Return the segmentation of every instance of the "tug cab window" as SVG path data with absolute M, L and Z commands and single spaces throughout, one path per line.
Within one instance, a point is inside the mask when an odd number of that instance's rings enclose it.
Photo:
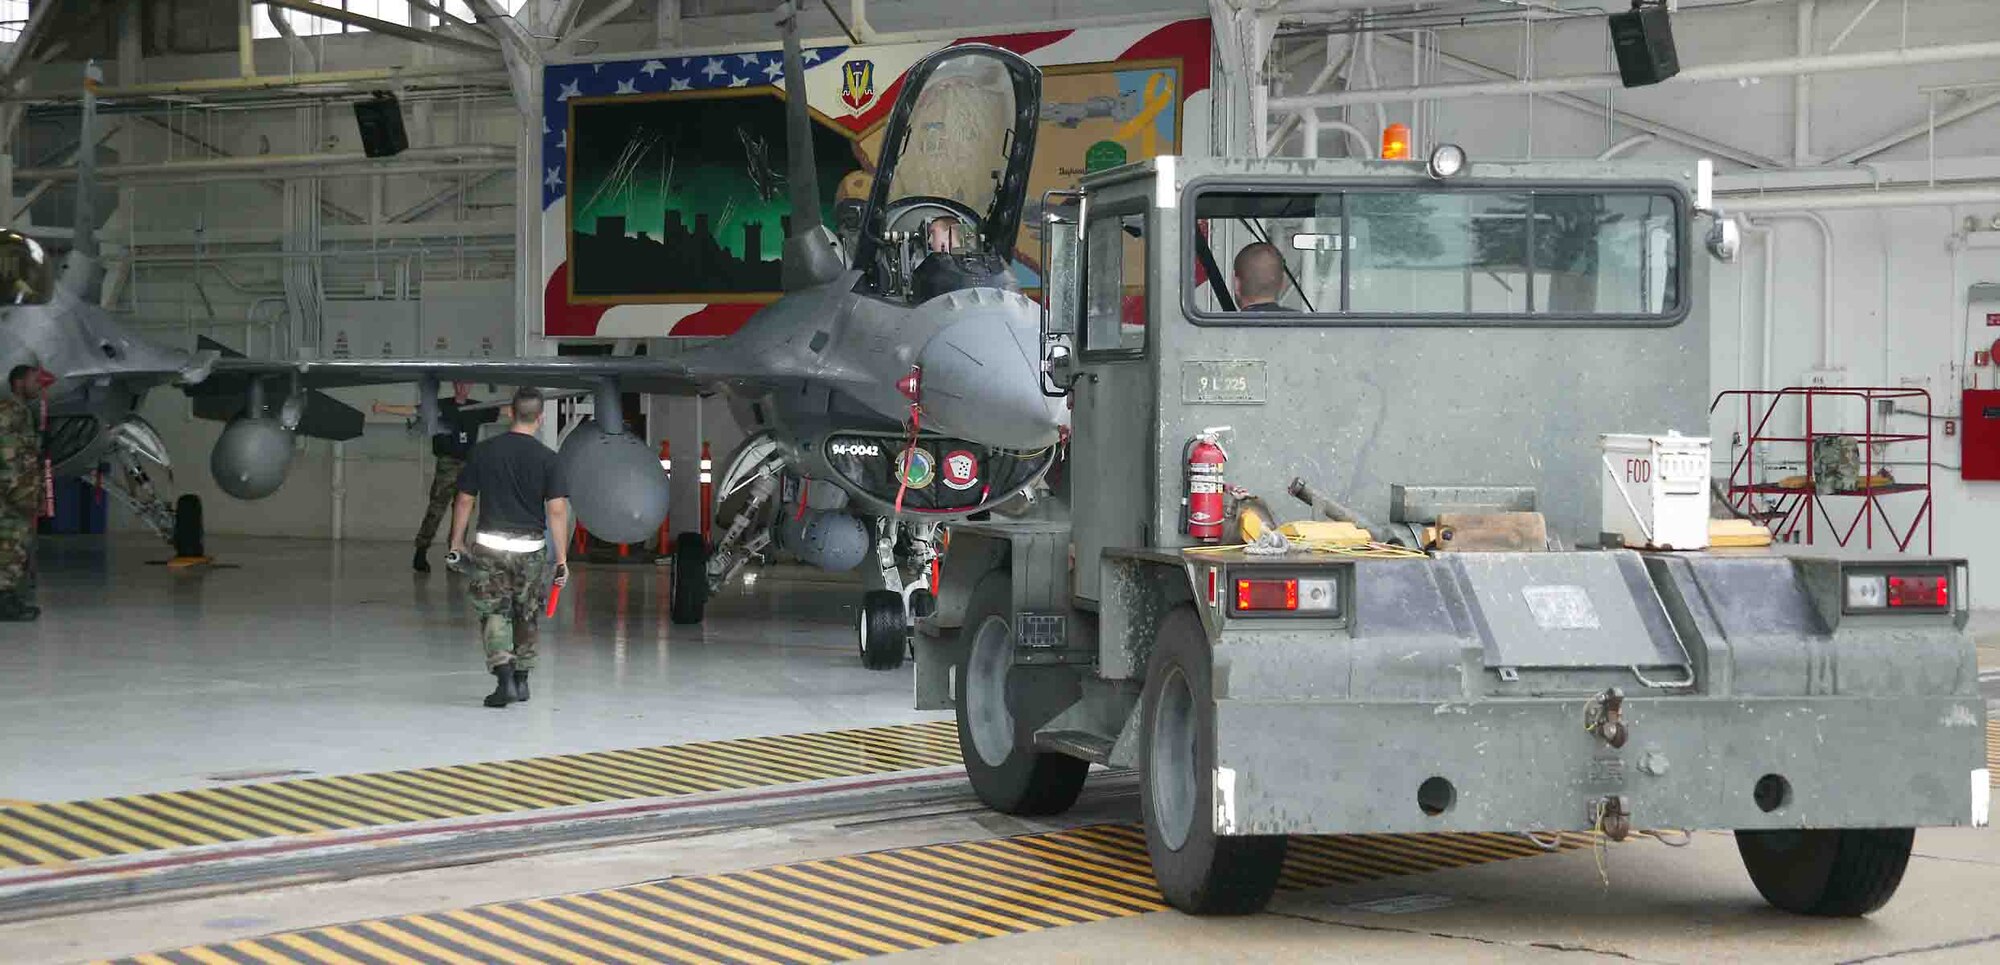
M 1429 189 L 1348 188 L 1322 191 L 1223 189 L 1197 191 L 1188 232 L 1187 304 L 1194 321 L 1205 324 L 1672 324 L 1684 314 L 1685 208 L 1677 192 L 1639 188 L 1604 190 L 1520 187 Z M 1267 278 L 1240 278 L 1234 259 L 1247 249 L 1282 258 L 1284 278 L 1273 306 Z
M 46 304 L 53 291 L 53 271 L 45 249 L 33 239 L 16 232 L 0 230 L 0 304 L 11 305 Z
M 1086 227 L 1083 272 L 1085 283 L 1084 353 L 1088 356 L 1111 354 L 1134 356 L 1142 354 L 1146 346 L 1148 307 L 1146 280 L 1147 244 L 1144 213 L 1093 213 Z

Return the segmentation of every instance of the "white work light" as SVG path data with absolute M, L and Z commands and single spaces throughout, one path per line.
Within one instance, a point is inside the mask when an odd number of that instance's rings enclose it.
M 1847 610 L 1871 610 L 1887 608 L 1887 592 L 1886 577 L 1881 574 L 1851 574 L 1846 577 L 1845 595 Z
M 1453 177 L 1462 172 L 1467 162 L 1466 152 L 1460 147 L 1454 144 L 1442 144 L 1434 149 L 1427 162 L 1427 173 L 1434 179 L 1442 180 Z

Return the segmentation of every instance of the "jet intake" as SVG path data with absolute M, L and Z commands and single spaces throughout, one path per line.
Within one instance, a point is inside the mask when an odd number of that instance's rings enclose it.
M 871 541 L 867 526 L 860 518 L 843 512 L 808 511 L 801 518 L 787 519 L 779 528 L 780 547 L 794 554 L 803 563 L 834 572 L 846 572 L 859 566 L 868 554 Z
M 229 495 L 241 500 L 258 500 L 273 494 L 285 482 L 293 452 L 293 435 L 274 418 L 241 416 L 231 421 L 217 441 L 211 453 L 211 472 L 218 486 Z
M 566 487 L 576 519 L 596 538 L 618 543 L 640 543 L 654 536 L 666 515 L 669 496 L 668 480 L 655 453 L 630 433 L 606 434 L 594 420 L 578 425 L 561 444 L 558 470 Z

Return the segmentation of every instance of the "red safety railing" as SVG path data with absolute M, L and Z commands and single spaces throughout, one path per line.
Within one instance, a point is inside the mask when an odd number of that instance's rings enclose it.
M 1905 387 L 1790 387 L 1773 390 L 1729 390 L 1716 395 L 1710 414 L 1741 412 L 1742 423 L 1732 444 L 1742 447 L 1732 454 L 1725 496 L 1731 507 L 1766 524 L 1778 541 L 1814 543 L 1823 529 L 1843 549 L 1859 538 L 1864 548 L 1875 549 L 1878 526 L 1897 551 L 1909 552 L 1921 528 L 1924 554 L 1931 552 L 1934 536 L 1932 480 L 1931 398 L 1927 390 Z M 1855 439 L 1861 462 L 1861 486 L 1821 492 L 1813 451 L 1815 440 L 1832 437 Z M 1924 425 L 1921 433 L 1888 431 L 1882 408 Z M 1799 435 L 1784 434 L 1772 425 L 1795 406 L 1799 414 Z M 1835 501 L 1854 504 L 1854 517 L 1841 526 L 1842 513 L 1834 512 Z M 1894 480 L 1877 484 L 1878 470 L 1887 470 Z M 1835 429 L 1860 425 L 1860 432 Z M 1898 518 L 1909 512 L 1906 524 Z

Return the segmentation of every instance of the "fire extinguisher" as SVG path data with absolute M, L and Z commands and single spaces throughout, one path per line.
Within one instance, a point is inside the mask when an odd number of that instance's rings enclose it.
M 1220 435 L 1230 429 L 1225 426 L 1204 429 L 1189 441 L 1184 451 L 1185 489 L 1182 529 L 1187 536 L 1204 541 L 1218 541 L 1223 537 L 1225 513 L 1225 468 L 1227 454 L 1220 444 Z

